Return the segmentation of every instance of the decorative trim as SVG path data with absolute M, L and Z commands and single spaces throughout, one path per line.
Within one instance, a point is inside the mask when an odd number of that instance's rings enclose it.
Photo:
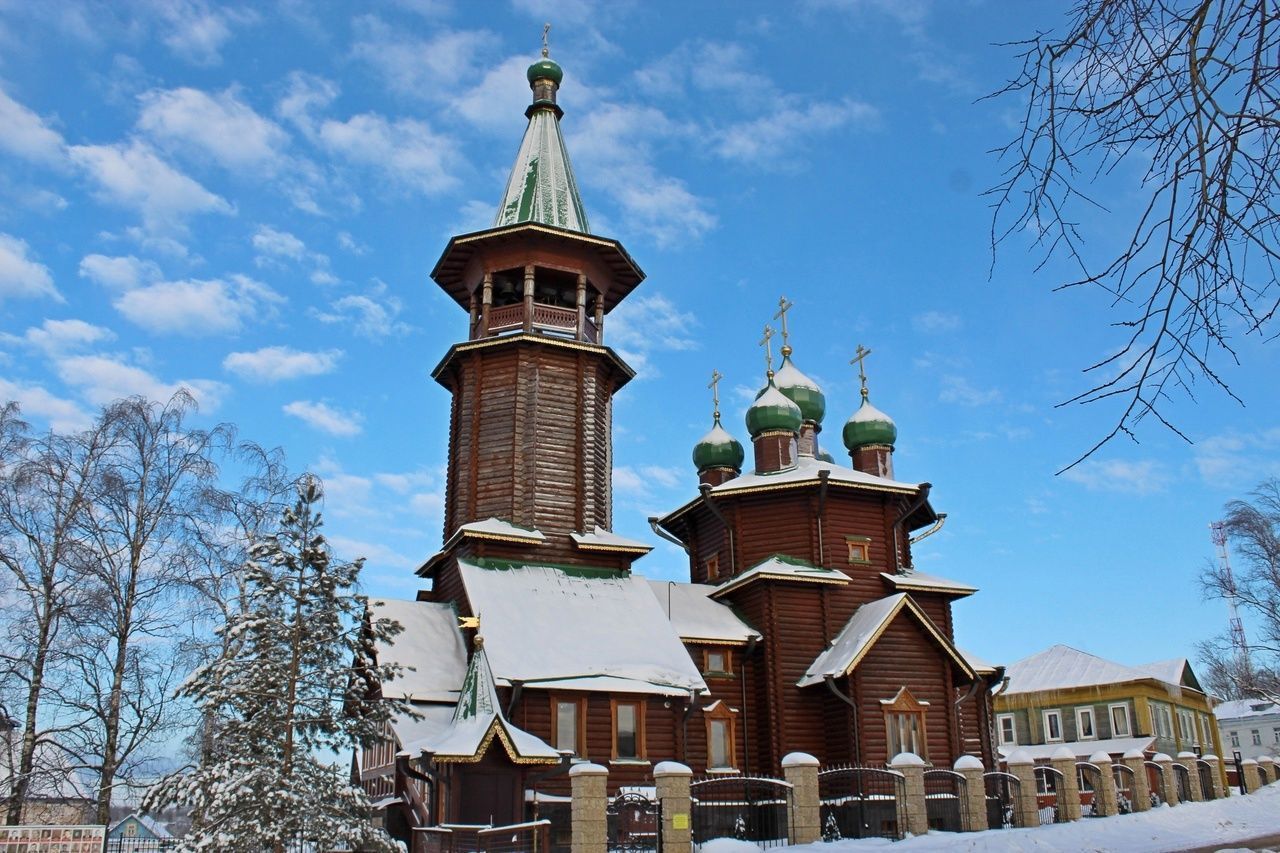
M 979 676 L 954 646 L 938 629 L 929 616 L 905 593 L 901 603 L 887 616 L 871 638 L 864 643 L 862 649 L 844 670 L 840 677 L 848 676 L 857 666 L 869 651 L 879 640 L 883 633 L 904 608 L 916 616 L 924 628 L 971 680 L 976 680 Z
M 742 575 L 719 588 L 709 594 L 709 598 L 718 598 L 725 593 L 748 586 L 758 580 L 767 580 L 790 581 L 830 585 L 846 585 L 851 581 L 842 575 L 834 578 L 830 577 L 808 577 L 786 574 L 764 572 L 747 575 Z
M 560 758 L 525 757 L 520 755 L 512 743 L 501 721 L 495 718 L 472 756 L 456 755 L 456 756 L 432 754 L 432 759 L 438 763 L 477 763 L 482 760 L 496 736 L 504 747 L 509 758 L 513 763 L 529 765 L 538 764 L 559 764 Z

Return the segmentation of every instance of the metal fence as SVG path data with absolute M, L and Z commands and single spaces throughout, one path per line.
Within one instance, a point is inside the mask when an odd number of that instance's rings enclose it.
M 1190 773 L 1187 767 L 1179 763 L 1173 765 L 1174 776 L 1177 792 L 1179 802 L 1186 802 L 1191 801 Z
M 1212 766 L 1209 762 L 1202 760 L 1196 760 L 1196 769 L 1198 773 L 1202 793 L 1205 800 L 1211 800 L 1216 799 L 1216 790 L 1214 776 L 1214 770 Z
M 1020 790 L 1021 780 L 1016 776 L 1007 772 L 992 771 L 983 774 L 988 827 L 992 829 L 1007 829 L 1016 827 L 1016 818 L 1017 798 Z
M 1037 807 L 1040 825 L 1066 822 L 1064 811 L 1060 806 L 1058 796 L 1063 777 L 1061 772 L 1051 766 L 1039 765 L 1034 768 L 1037 785 Z
M 549 795 L 534 791 L 532 798 L 526 801 L 526 818 L 530 821 L 549 820 L 549 853 L 570 853 L 572 837 L 572 800 L 567 796 Z
M 1090 762 L 1078 761 L 1076 765 L 1076 769 L 1081 801 L 1081 813 L 1083 817 L 1098 817 L 1099 793 L 1102 786 L 1101 770 L 1099 766 Z
M 834 767 L 819 773 L 820 812 L 823 838 L 828 841 L 869 837 L 900 838 L 903 828 L 899 819 L 905 816 L 905 784 L 903 775 L 899 771 L 859 766 Z
M 662 810 L 660 801 L 636 792 L 625 792 L 615 797 L 606 807 L 607 831 L 606 850 L 618 853 L 661 853 Z
M 1136 792 L 1136 775 L 1133 769 L 1124 763 L 1115 763 L 1111 766 L 1116 790 L 1117 810 L 1118 814 L 1127 814 L 1133 811 L 1133 803 Z
M 731 838 L 751 842 L 762 848 L 787 845 L 792 786 L 785 781 L 762 777 L 726 777 L 700 780 L 691 783 L 693 844 L 696 850 L 703 843 L 718 838 Z
M 548 847 L 550 820 L 540 820 L 528 823 L 482 829 L 477 832 L 478 853 L 543 853 Z
M 924 770 L 924 781 L 926 812 L 929 829 L 939 831 L 962 832 L 968 817 L 968 808 L 966 792 L 968 782 L 963 775 L 955 771 L 937 768 Z
M 107 838 L 104 849 L 105 853 L 161 853 L 175 849 L 178 843 L 176 839 L 111 838 Z
M 1155 807 L 1164 803 L 1164 768 L 1154 761 L 1146 760 L 1144 766 L 1148 775 L 1148 785 L 1151 807 Z

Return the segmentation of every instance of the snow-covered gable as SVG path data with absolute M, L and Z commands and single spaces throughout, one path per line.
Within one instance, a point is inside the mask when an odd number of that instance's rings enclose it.
M 131 813 L 110 826 L 107 834 L 110 839 L 123 838 L 131 838 L 151 840 L 169 839 L 173 837 L 165 825 L 151 817 L 136 813 Z M 138 828 L 135 832 L 129 833 L 127 828 L 130 823 L 137 824 Z
M 819 583 L 834 585 L 845 585 L 850 582 L 842 572 L 815 566 L 805 561 L 782 555 L 775 554 L 755 565 L 715 589 L 711 594 L 717 598 L 751 583 L 766 579 Z
M 489 661 L 500 684 L 522 682 L 531 686 L 571 690 L 610 690 L 667 695 L 683 695 L 707 687 L 644 579 L 612 570 L 511 563 L 493 560 L 458 560 L 470 607 L 480 618 Z
M 411 703 L 411 708 L 416 714 L 412 716 L 406 713 L 396 714 L 391 720 L 391 727 L 400 746 L 400 752 L 412 755 L 419 753 L 423 743 L 439 736 L 451 723 L 455 710 L 455 703 Z
M 957 648 L 973 670 L 978 673 L 986 675 L 995 673 L 997 666 L 974 654 L 964 649 Z
M 475 647 L 460 695 L 449 725 L 437 734 L 419 742 L 418 747 L 439 762 L 461 761 L 470 762 L 482 758 L 496 736 L 511 759 L 516 764 L 538 764 L 559 763 L 561 754 L 539 738 L 507 722 L 499 703 L 493 676 L 487 657 L 485 639 L 478 635 L 475 641 Z
M 750 641 L 761 639 L 761 635 L 747 624 L 729 607 L 710 598 L 716 587 L 711 585 L 649 580 L 650 588 L 680 638 L 685 641 L 744 645 Z
M 946 593 L 958 597 L 964 597 L 977 592 L 977 588 L 963 583 L 939 576 L 912 571 L 904 573 L 881 573 L 881 577 L 891 584 L 895 589 L 911 591 L 929 591 Z
M 1062 644 L 1057 644 L 1043 651 L 1008 665 L 1006 672 L 1010 684 L 1004 695 L 1009 695 L 1095 686 L 1144 680 L 1157 680 L 1175 688 L 1183 687 L 1181 671 L 1176 671 L 1172 661 L 1149 665 L 1145 667 L 1133 667 L 1113 662 Z
M 1159 680 L 1173 685 L 1191 688 L 1203 692 L 1201 687 L 1192 670 L 1187 659 L 1182 657 L 1140 665 L 1135 668 Z
M 1217 704 L 1214 710 L 1216 718 L 1220 723 L 1230 720 L 1272 715 L 1280 715 L 1280 704 L 1263 699 L 1245 699 L 1239 700 L 1224 701 Z
M 798 683 L 801 688 L 821 683 L 828 677 L 841 677 L 851 672 L 873 646 L 893 619 L 905 611 L 914 617 L 935 640 L 956 665 L 971 678 L 976 677 L 971 666 L 906 593 L 896 594 L 862 605 L 850 618 L 827 650 L 818 655 Z
M 466 648 L 457 624 L 456 613 L 450 605 L 430 602 L 381 599 L 369 602 L 371 618 L 389 618 L 399 623 L 404 629 L 388 643 L 379 643 L 377 657 L 379 664 L 396 663 L 406 667 L 401 675 L 382 686 L 384 696 L 423 702 L 455 702 L 466 672 Z
M 597 526 L 591 533 L 584 534 L 575 532 L 570 534 L 572 539 L 580 549 L 591 551 L 621 552 L 642 555 L 651 551 L 653 546 L 641 541 L 627 538 Z

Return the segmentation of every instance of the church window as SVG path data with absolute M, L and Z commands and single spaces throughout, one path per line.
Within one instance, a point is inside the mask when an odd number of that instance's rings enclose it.
M 554 740 L 556 750 L 567 751 L 579 756 L 585 756 L 585 702 L 582 698 L 559 696 L 552 696 L 552 704 Z
M 722 702 L 716 702 L 706 714 L 707 738 L 707 769 L 731 769 L 736 767 L 736 723 L 735 712 Z
M 1012 714 L 999 714 L 997 718 L 998 727 L 999 745 L 1012 745 L 1016 744 L 1016 735 L 1015 716 Z
M 643 759 L 645 751 L 644 742 L 644 705 L 638 702 L 613 700 L 613 758 L 621 760 Z
M 732 653 L 729 649 L 707 649 L 704 653 L 704 674 L 711 676 L 729 676 L 733 675 Z
M 719 571 L 718 554 L 709 558 L 705 564 L 706 576 L 708 581 L 712 581 L 718 579 L 719 575 Z
M 1112 737 L 1127 737 L 1131 735 L 1128 705 L 1121 703 L 1119 704 L 1113 704 L 1109 706 L 1112 732 Z
M 1094 714 L 1092 708 L 1080 708 L 1076 710 L 1077 734 L 1078 739 L 1082 740 L 1095 739 L 1096 735 L 1094 723 Z
M 881 700 L 884 712 L 886 731 L 890 757 L 909 752 L 927 760 L 926 714 L 929 703 L 915 699 L 907 688 L 903 686 L 893 700 Z
M 863 536 L 846 536 L 848 551 L 848 561 L 851 563 L 866 563 L 870 562 L 870 538 Z
M 1061 717 L 1060 710 L 1048 710 L 1043 712 L 1044 737 L 1047 742 L 1055 742 L 1063 740 Z

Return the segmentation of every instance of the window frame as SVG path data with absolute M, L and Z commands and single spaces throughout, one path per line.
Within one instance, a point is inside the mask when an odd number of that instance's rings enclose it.
M 734 670 L 733 647 L 719 646 L 703 649 L 703 663 L 702 672 L 704 676 L 715 678 L 735 678 Z M 724 656 L 724 668 L 716 669 L 712 668 L 710 659 L 712 654 L 719 654 Z
M 999 746 L 1017 745 L 1016 716 L 1014 713 L 1000 713 L 996 715 L 996 727 L 997 741 Z M 1003 723 L 1008 720 L 1010 727 L 1010 738 L 1005 741 Z
M 1063 723 L 1061 709 L 1046 709 L 1042 711 L 1042 719 L 1043 731 L 1046 743 L 1052 743 L 1063 742 L 1065 738 L 1065 733 L 1063 729 Z M 1050 727 L 1049 722 L 1050 716 L 1056 717 L 1057 723 L 1057 737 L 1050 736 Z
M 1231 745 L 1234 748 L 1239 748 L 1240 744 L 1239 731 L 1230 731 L 1229 734 Z
M 911 752 L 928 762 L 927 711 L 931 703 L 916 699 L 905 685 L 898 692 L 892 700 L 881 700 L 882 713 L 890 759 L 902 752 Z M 899 742 L 899 749 L 895 752 L 893 747 L 895 740 L 900 740 L 901 730 L 897 724 L 906 723 L 906 730 L 915 741 L 912 749 L 905 749 L 906 744 Z M 915 726 L 910 725 L 915 720 Z
M 707 772 L 737 770 L 738 760 L 736 745 L 736 724 L 737 712 L 727 706 L 723 701 L 718 701 L 711 710 L 705 713 L 706 752 L 705 759 Z M 724 723 L 727 740 L 726 758 L 728 763 L 722 764 L 712 764 L 712 733 L 715 723 Z
M 1112 738 L 1128 737 L 1132 737 L 1133 728 L 1128 703 L 1112 703 L 1108 705 L 1109 720 Z M 1122 711 L 1126 728 L 1123 732 L 1119 732 L 1115 724 L 1116 720 L 1115 713 L 1118 710 Z
M 1261 746 L 1261 730 L 1255 729 L 1251 731 L 1252 741 L 1252 745 L 1257 746 Z
M 573 756 L 586 759 L 586 725 L 587 697 L 560 693 L 551 693 L 550 700 L 552 743 L 557 750 L 562 749 L 559 745 L 559 725 L 560 703 L 576 705 L 575 736 L 575 746 L 573 750 Z
M 615 698 L 611 698 L 611 761 L 631 761 L 641 762 L 647 760 L 647 751 L 645 733 L 645 713 L 646 703 L 640 699 L 630 699 L 622 700 Z M 636 755 L 620 756 L 618 748 L 618 708 L 625 705 L 636 707 L 636 729 L 635 733 L 636 749 Z
M 719 580 L 720 575 L 719 570 L 719 554 L 717 553 L 707 558 L 704 564 L 704 569 L 708 582 L 713 582 Z
M 1098 735 L 1096 715 L 1093 706 L 1087 706 L 1085 707 L 1079 707 L 1075 709 L 1077 736 L 1077 740 L 1098 740 Z M 1088 735 L 1083 734 L 1083 721 L 1086 716 L 1089 721 L 1089 727 L 1091 730 Z
M 846 535 L 846 542 L 849 564 L 868 565 L 871 561 L 870 549 L 872 540 L 869 536 L 853 535 Z M 860 553 L 862 556 L 855 556 L 855 552 Z

